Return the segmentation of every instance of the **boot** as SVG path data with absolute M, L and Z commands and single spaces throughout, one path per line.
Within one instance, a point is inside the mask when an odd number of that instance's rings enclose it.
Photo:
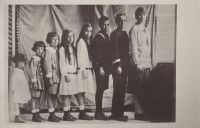
M 80 120 L 92 120 L 95 119 L 91 116 L 87 115 L 85 111 L 84 110 L 80 110 L 79 117 Z
M 41 122 L 45 122 L 45 119 L 40 116 L 39 112 L 36 112 L 36 115 L 43 121 Z
M 32 121 L 37 122 L 42 122 L 42 119 L 36 114 L 38 113 L 33 113 Z
M 109 117 L 105 116 L 105 114 L 101 111 L 97 112 L 96 112 L 94 117 L 95 117 L 96 120 L 101 120 L 108 121 L 109 119 Z
M 57 117 L 56 119 L 56 115 L 55 117 L 53 112 L 51 112 L 48 118 L 48 121 L 53 122 L 60 122 L 60 121 Z
M 63 119 L 55 115 L 55 112 L 53 112 L 53 116 L 54 116 L 60 120 L 61 122 L 62 120 Z
M 21 115 L 19 115 L 15 117 L 15 123 L 24 123 L 26 122 L 22 120 L 20 116 Z
M 71 115 L 69 111 L 66 111 L 64 112 L 63 121 L 75 121 L 77 119 L 75 118 Z

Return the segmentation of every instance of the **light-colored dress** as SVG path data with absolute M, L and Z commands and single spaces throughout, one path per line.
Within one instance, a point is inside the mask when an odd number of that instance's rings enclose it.
M 31 96 L 28 82 L 25 75 L 23 70 L 18 68 L 14 68 L 12 73 L 11 76 L 11 83 L 12 91 L 14 91 L 13 98 L 15 103 L 27 103 L 31 98 Z
M 44 76 L 41 66 L 42 66 L 41 63 L 41 58 L 39 56 L 33 55 L 35 56 L 32 56 L 30 63 L 30 70 L 31 82 L 36 82 L 38 86 L 38 90 L 44 90 L 44 78 L 43 74 Z M 32 86 L 30 86 L 30 89 L 32 89 Z
M 59 50 L 59 54 L 60 58 L 59 62 L 61 71 L 61 80 L 60 84 L 59 95 L 71 95 L 76 94 L 76 89 L 78 84 L 77 79 L 77 64 L 75 55 L 75 51 L 73 51 L 73 49 L 70 45 L 69 50 L 71 59 L 70 63 L 68 57 L 65 53 L 65 51 L 64 47 L 61 47 Z M 67 81 L 66 83 L 65 76 L 69 76 L 67 77 L 71 80 L 68 82 Z
M 87 47 L 84 40 L 82 39 L 80 39 L 77 43 L 77 56 L 78 72 L 77 70 L 78 76 L 78 83 L 79 81 L 77 88 L 77 92 L 95 92 L 96 90 L 96 83 L 94 75 L 94 72 L 92 66 L 92 62 L 89 58 Z M 87 79 L 83 79 L 83 70 L 87 71 L 88 77 Z
M 150 51 L 150 41 L 149 34 L 146 28 L 140 26 L 135 24 L 130 30 L 129 33 L 130 42 L 129 43 L 129 51 L 131 56 L 130 59 L 130 64 L 133 65 L 138 65 L 142 67 L 143 69 L 150 68 L 151 64 Z
M 46 73 L 46 77 L 49 78 L 53 77 L 52 78 L 53 83 L 60 83 L 60 75 L 59 62 L 58 51 L 55 49 L 51 47 L 47 47 L 46 50 L 44 58 L 44 68 Z

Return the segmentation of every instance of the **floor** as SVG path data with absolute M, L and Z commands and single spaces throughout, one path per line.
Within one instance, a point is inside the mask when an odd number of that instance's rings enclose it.
M 74 122 L 65 121 L 61 121 L 60 123 L 65 124 L 75 124 L 73 123 L 80 124 L 106 124 L 104 123 L 108 124 L 117 123 L 121 124 L 126 123 L 149 123 L 149 121 L 144 121 L 134 120 L 134 113 L 132 112 L 125 112 L 125 114 L 123 114 L 129 116 L 129 118 L 128 122 L 124 122 L 112 120 L 108 121 L 95 120 L 91 121 L 78 120 Z M 30 124 L 35 124 L 38 122 L 34 122 L 30 121 L 32 120 L 32 114 L 23 114 L 22 117 L 25 121 L 26 119 L 26 125 L 27 123 Z M 40 114 L 43 118 L 48 119 L 49 114 L 47 113 L 42 113 Z M 78 118 L 78 114 L 80 113 L 77 112 L 73 112 L 71 113 L 74 117 Z M 59 117 L 61 117 L 64 115 L 62 114 L 64 113 L 58 112 L 55 114 Z M 54 124 L 54 122 L 50 122 L 46 121 L 47 122 L 42 122 L 42 124 Z M 94 113 L 92 112 L 87 112 L 88 115 L 93 116 L 94 116 Z M 105 112 L 106 115 L 109 116 L 112 114 L 109 112 Z M 9 123 L 13 123 L 15 122 L 11 122 Z

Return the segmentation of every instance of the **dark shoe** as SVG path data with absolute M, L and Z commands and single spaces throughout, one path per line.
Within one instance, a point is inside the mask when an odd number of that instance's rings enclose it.
M 93 120 L 95 118 L 92 116 L 90 116 L 85 113 L 85 111 L 81 111 L 79 114 L 79 119 L 82 120 Z
M 148 121 L 149 119 L 148 115 L 144 114 L 135 114 L 135 120 L 139 120 Z
M 47 121 L 46 120 L 40 116 L 39 112 L 36 112 L 36 114 L 42 121 L 43 122 Z
M 128 116 L 116 116 L 112 115 L 108 118 L 111 120 L 114 120 L 126 122 L 128 121 Z
M 60 120 L 53 115 L 51 113 L 49 117 L 48 116 L 48 121 L 53 122 L 60 122 Z
M 94 118 L 97 120 L 101 120 L 108 121 L 109 119 L 109 117 L 105 116 L 103 112 L 96 112 Z
M 26 123 L 26 122 L 22 120 L 20 116 L 16 116 L 15 119 L 15 123 Z
M 53 115 L 54 116 L 60 120 L 61 122 L 62 120 L 63 119 L 55 115 L 55 112 L 52 113 Z
M 63 121 L 76 121 L 76 118 L 75 118 L 71 115 L 69 111 L 65 111 L 67 112 L 64 112 Z
M 43 122 L 41 118 L 35 113 L 33 113 L 32 121 L 37 122 Z

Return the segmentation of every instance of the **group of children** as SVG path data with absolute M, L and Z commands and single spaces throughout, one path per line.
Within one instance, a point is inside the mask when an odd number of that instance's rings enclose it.
M 127 19 L 125 14 L 119 13 L 116 18 L 117 29 L 111 33 L 111 36 L 108 35 L 109 27 L 109 18 L 103 15 L 99 20 L 99 26 L 101 30 L 95 35 L 94 39 L 92 39 L 93 27 L 88 23 L 83 24 L 81 31 L 76 43 L 75 42 L 74 34 L 72 30 L 63 30 L 60 45 L 60 38 L 56 32 L 49 32 L 47 35 L 46 41 L 51 47 L 46 47 L 44 41 L 36 41 L 33 46 L 32 50 L 36 53 L 31 59 L 29 64 L 31 80 L 30 87 L 23 72 L 23 68 L 25 64 L 26 60 L 25 56 L 23 54 L 19 53 L 14 56 L 13 61 L 16 64 L 11 77 L 11 83 L 15 105 L 15 123 L 25 123 L 20 117 L 19 106 L 31 99 L 31 111 L 33 115 L 32 121 L 39 122 L 45 121 L 45 119 L 40 116 L 39 111 L 41 92 L 45 90 L 48 94 L 47 102 L 49 114 L 48 121 L 54 122 L 67 121 L 73 121 L 78 120 L 70 114 L 70 110 L 71 96 L 74 95 L 78 102 L 80 112 L 78 117 L 82 120 L 93 120 L 94 118 L 98 120 L 110 120 L 127 121 L 129 116 L 124 116 L 124 100 L 129 69 L 130 65 L 129 60 L 131 55 L 129 55 L 130 49 L 130 43 L 133 43 L 133 40 L 129 38 L 125 30 Z M 112 113 L 111 117 L 107 117 L 102 111 L 102 99 L 104 90 L 108 89 L 109 74 L 113 75 L 113 84 L 114 88 L 112 106 Z M 84 109 L 84 100 L 86 92 L 96 92 L 95 98 L 96 104 L 96 111 L 94 117 L 87 115 Z M 57 93 L 61 96 L 63 101 L 63 109 L 64 113 L 63 118 L 57 117 L 55 114 L 55 101 Z M 141 111 L 140 110 L 141 106 L 138 102 L 134 102 L 136 110 L 135 119 L 148 120 L 148 116 Z M 143 16 L 145 13 L 145 8 L 138 8 L 137 16 L 136 18 L 138 22 L 137 25 L 143 22 L 139 21 L 138 14 Z M 144 42 L 140 43 L 137 50 L 141 47 L 140 51 L 148 49 L 146 45 L 146 37 Z M 143 67 L 143 65 L 138 66 L 137 63 L 131 65 L 136 65 L 137 69 L 143 70 L 145 68 L 150 69 L 150 65 Z M 151 55 L 147 53 L 144 57 L 149 60 Z M 137 94 L 136 92 L 134 101 L 138 101 Z M 139 65 L 144 61 L 140 58 L 138 63 Z M 135 41 L 134 39 L 134 44 L 139 44 Z M 134 59 L 136 55 L 134 50 Z M 146 33 L 146 29 L 142 30 Z M 143 38 L 144 34 L 140 37 Z M 142 54 L 138 56 L 141 57 Z

